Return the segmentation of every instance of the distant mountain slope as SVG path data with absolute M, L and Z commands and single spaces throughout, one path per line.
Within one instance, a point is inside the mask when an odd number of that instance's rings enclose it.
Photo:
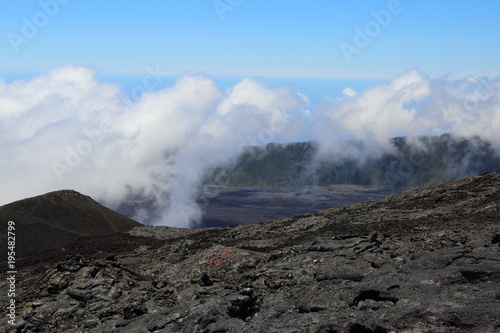
M 11 220 L 15 222 L 16 244 L 16 253 L 20 255 L 35 251 L 41 251 L 61 247 L 82 236 L 97 235 L 103 235 L 127 231 L 141 224 L 115 212 L 99 204 L 89 197 L 71 190 L 62 190 L 14 202 L 0 207 L 0 220 L 3 226 L 1 232 L 2 242 L 6 239 L 7 222 Z
M 348 184 L 395 187 L 418 187 L 431 186 L 462 178 L 493 171 L 500 170 L 500 158 L 492 151 L 491 144 L 477 137 L 464 138 L 447 134 L 440 136 L 421 136 L 416 139 L 401 137 L 392 139 L 393 152 L 382 153 L 375 157 L 365 159 L 364 164 L 357 158 L 322 158 L 317 156 L 319 145 L 315 142 L 306 142 L 283 144 L 272 143 L 262 147 L 249 147 L 231 166 L 222 166 L 211 171 L 207 176 L 207 183 L 228 186 L 243 187 L 312 186 L 323 186 L 339 184 Z M 363 151 L 361 141 L 339 141 L 340 151 Z

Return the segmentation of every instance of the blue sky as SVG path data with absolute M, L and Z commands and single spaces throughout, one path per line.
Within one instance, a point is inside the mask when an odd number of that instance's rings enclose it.
M 486 1 L 458 0 L 452 1 L 416 0 L 352 1 L 336 0 L 299 1 L 293 0 L 149 0 L 145 1 L 45 0 L 3 1 L 0 16 L 0 74 L 4 77 L 21 77 L 27 73 L 42 72 L 68 64 L 92 66 L 100 75 L 141 74 L 148 65 L 176 75 L 185 72 L 203 72 L 213 76 L 354 79 L 390 79 L 409 69 L 416 69 L 437 77 L 447 75 L 458 78 L 470 75 L 496 76 L 500 71 L 500 19 L 500 1 Z M 366 32 L 371 27 L 369 43 L 356 45 L 356 31 Z M 350 55 L 349 62 L 341 48 L 342 42 L 358 48 L 357 52 Z M 383 25 L 375 20 L 374 13 L 390 13 Z M 35 27 L 35 31 L 25 27 L 31 24 Z

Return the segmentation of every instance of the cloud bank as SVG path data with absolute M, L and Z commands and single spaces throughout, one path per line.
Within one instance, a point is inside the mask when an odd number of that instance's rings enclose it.
M 155 92 L 144 92 L 136 102 L 128 99 L 118 85 L 99 81 L 91 69 L 80 67 L 65 67 L 26 81 L 0 82 L 0 178 L 3 189 L 0 193 L 0 204 L 63 188 L 70 188 L 89 195 L 113 208 L 134 194 L 154 199 L 160 209 L 151 223 L 182 227 L 193 226 L 201 217 L 202 212 L 195 199 L 205 172 L 212 167 L 226 163 L 237 157 L 243 147 L 277 141 L 293 141 L 307 133 L 320 143 L 321 154 L 336 158 L 357 156 L 361 158 L 391 149 L 388 138 L 400 135 L 439 134 L 450 132 L 465 136 L 480 135 L 500 149 L 500 79 L 470 78 L 454 82 L 430 78 L 415 70 L 409 71 L 387 84 L 376 86 L 360 93 L 346 87 L 342 98 L 314 106 L 308 105 L 309 97 L 288 87 L 273 88 L 258 80 L 245 79 L 223 92 L 211 78 L 199 75 L 181 77 L 174 86 Z M 350 151 L 340 151 L 339 139 L 361 139 L 372 143 Z
M 139 193 L 146 197 L 153 197 L 162 210 L 154 223 L 175 226 L 188 226 L 199 219 L 201 212 L 194 199 L 204 173 L 207 169 L 235 158 L 242 147 L 254 144 L 263 144 L 265 140 L 275 140 L 287 133 L 284 129 L 293 122 L 289 114 L 299 107 L 300 99 L 288 88 L 273 89 L 260 82 L 244 80 L 222 93 L 213 80 L 204 76 L 185 76 L 172 87 L 155 92 L 145 92 L 136 103 L 126 98 L 117 85 L 97 81 L 91 69 L 70 67 L 56 70 L 28 81 L 19 81 L 8 84 L 0 81 L 0 150 L 0 178 L 4 189 L 0 195 L 1 204 L 60 188 L 73 188 L 113 207 L 132 193 Z
M 378 154 L 380 150 L 391 151 L 388 138 L 399 136 L 438 135 L 446 133 L 462 136 L 472 136 L 477 135 L 493 143 L 495 149 L 500 150 L 500 79 L 493 79 L 468 77 L 462 80 L 450 82 L 444 79 L 432 79 L 415 70 L 411 70 L 386 84 L 375 86 L 359 94 L 350 89 L 344 91 L 345 98 L 320 105 L 314 113 L 315 136 L 321 144 L 321 154 L 350 157 L 354 154 L 363 155 L 357 157 L 362 158 L 372 154 Z M 355 152 L 338 151 L 338 139 L 347 139 L 366 140 L 370 148 Z

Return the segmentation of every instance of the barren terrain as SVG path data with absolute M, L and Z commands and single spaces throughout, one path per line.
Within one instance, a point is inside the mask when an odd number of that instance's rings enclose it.
M 410 191 L 376 200 L 258 224 L 193 230 L 146 226 L 137 227 L 128 232 L 105 236 L 87 236 L 65 246 L 64 252 L 58 249 L 18 258 L 16 327 L 8 326 L 6 317 L 1 319 L 0 332 L 178 332 L 195 333 L 241 332 L 284 333 L 434 332 L 500 332 L 500 171 L 425 189 Z M 6 293 L 2 293 L 0 301 L 4 309 L 7 303 Z M 2 280 L 0 284 L 4 291 L 8 281 Z
M 315 212 L 322 209 L 341 207 L 383 197 L 394 193 L 389 188 L 354 185 L 334 185 L 323 187 L 289 187 L 267 188 L 240 188 L 216 186 L 205 187 L 205 191 L 198 201 L 203 208 L 204 216 L 200 227 L 217 227 L 244 224 L 251 224 L 298 215 Z

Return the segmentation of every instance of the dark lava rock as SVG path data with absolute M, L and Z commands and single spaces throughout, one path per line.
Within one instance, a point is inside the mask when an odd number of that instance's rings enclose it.
M 366 203 L 247 226 L 193 230 L 145 226 L 132 229 L 128 234 L 116 234 L 107 238 L 90 236 L 65 246 L 65 253 L 32 254 L 18 271 L 16 297 L 17 328 L 9 325 L 6 317 L 1 319 L 0 332 L 213 332 L 353 333 L 368 332 L 500 332 L 500 256 L 498 236 L 500 232 L 500 171 L 425 189 L 412 191 Z M 7 295 L 3 293 L 0 300 L 2 308 L 7 306 Z M 0 284 L 5 291 L 8 283 L 3 279 Z

